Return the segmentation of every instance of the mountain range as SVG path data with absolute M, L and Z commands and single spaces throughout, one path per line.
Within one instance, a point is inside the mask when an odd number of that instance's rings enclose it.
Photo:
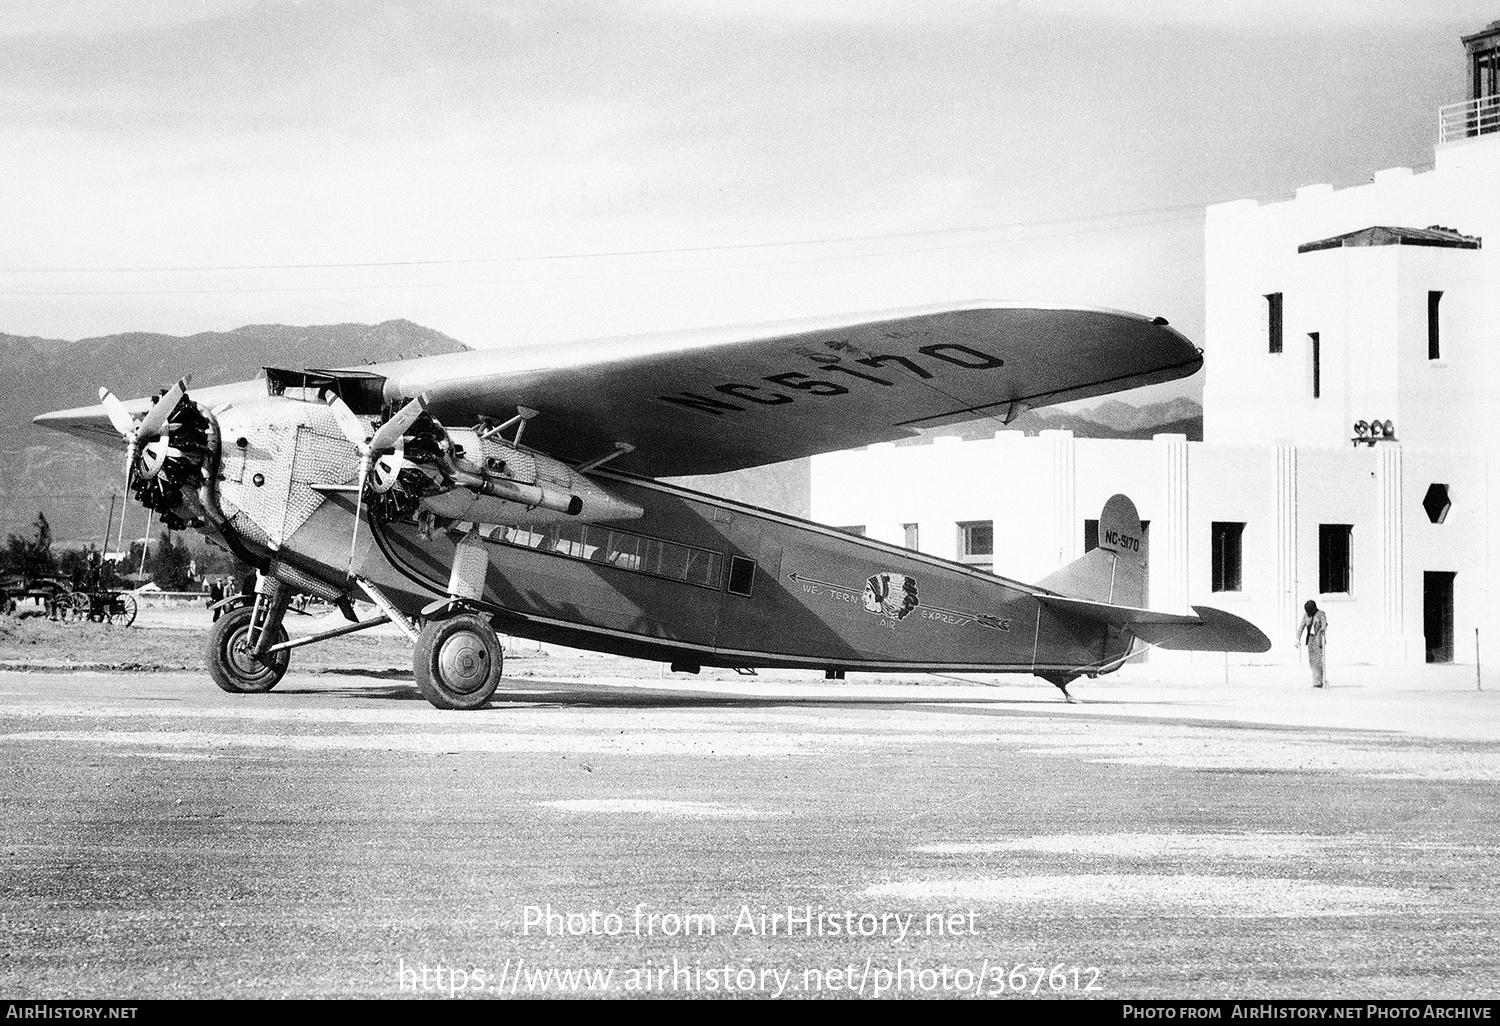
M 97 404 L 99 387 L 106 386 L 123 398 L 153 394 L 187 372 L 199 387 L 253 378 L 264 367 L 356 366 L 389 360 L 462 351 L 468 348 L 450 337 L 405 320 L 389 320 L 376 325 L 348 324 L 312 326 L 249 325 L 226 332 L 206 332 L 184 337 L 150 333 L 128 333 L 70 341 L 0 334 L 0 537 L 10 533 L 29 535 L 38 511 L 46 515 L 58 542 L 101 542 L 113 497 L 124 493 L 123 450 L 113 451 L 31 424 L 32 417 L 42 412 Z M 131 502 L 124 536 L 138 538 L 146 533 L 146 510 Z
M 1158 433 L 1182 433 L 1195 442 L 1202 440 L 1202 406 L 1191 399 L 1182 397 L 1139 407 L 1113 398 L 1086 409 L 1051 408 L 1028 411 L 1007 424 L 1001 425 L 992 420 L 981 419 L 929 430 L 921 438 L 897 443 L 898 445 L 921 444 L 935 435 L 962 437 L 968 439 L 990 438 L 998 430 L 1022 431 L 1031 436 L 1042 430 L 1070 429 L 1077 437 L 1109 439 L 1147 439 Z
M 38 511 L 47 515 L 57 542 L 79 544 L 101 542 L 113 497 L 123 494 L 123 449 L 112 451 L 31 424 L 32 416 L 54 410 L 95 404 L 101 384 L 125 398 L 151 394 L 189 371 L 198 387 L 252 378 L 263 367 L 344 367 L 467 350 L 467 346 L 443 334 L 402 319 L 373 325 L 351 324 L 309 326 L 251 325 L 224 332 L 207 332 L 184 337 L 149 333 L 129 333 L 70 341 L 0 334 L 0 538 L 9 533 L 28 535 Z M 1201 440 L 1202 410 L 1188 398 L 1138 407 L 1112 399 L 1085 410 L 1058 409 L 1030 411 L 1003 427 L 1028 433 L 1060 427 L 1087 438 L 1148 438 L 1155 433 L 1180 432 Z M 810 509 L 810 473 L 806 459 L 726 475 L 678 479 L 687 486 L 805 517 Z M 990 437 L 1001 424 L 982 420 L 941 428 L 899 445 L 920 444 L 936 434 L 974 438 Z M 127 539 L 146 534 L 146 510 L 131 502 L 124 530 Z

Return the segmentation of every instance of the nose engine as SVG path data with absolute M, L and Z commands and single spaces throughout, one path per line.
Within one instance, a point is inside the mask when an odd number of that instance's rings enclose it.
M 128 488 L 143 505 L 158 513 L 166 526 L 175 530 L 206 527 L 209 519 L 205 503 L 205 491 L 211 488 L 217 455 L 217 430 L 213 415 L 188 397 L 186 377 L 161 393 L 141 419 L 137 420 L 107 388 L 100 388 L 100 397 L 111 422 L 126 444 L 125 470 Z

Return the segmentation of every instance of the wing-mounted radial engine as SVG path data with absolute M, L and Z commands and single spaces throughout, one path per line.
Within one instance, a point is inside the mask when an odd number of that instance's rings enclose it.
M 481 425 L 474 428 L 449 428 L 444 431 L 445 472 L 455 487 L 423 496 L 418 508 L 441 519 L 482 524 L 539 524 L 563 521 L 605 522 L 638 519 L 643 513 L 641 507 L 618 497 L 569 465 L 518 444 L 523 426 L 536 411 L 525 410 L 511 422 L 497 426 Z M 513 422 L 518 429 L 513 441 L 505 440 L 500 433 Z
M 363 423 L 337 394 L 327 399 L 346 438 L 362 456 L 356 485 L 361 501 L 369 501 L 371 517 L 379 521 L 410 521 L 419 516 L 482 525 L 538 524 L 566 520 L 594 522 L 635 519 L 643 515 L 640 506 L 623 500 L 565 463 L 519 445 L 520 429 L 533 410 L 515 418 L 519 428 L 513 442 L 500 437 L 506 425 L 448 429 L 424 410 L 421 396 L 409 402 L 365 438 Z

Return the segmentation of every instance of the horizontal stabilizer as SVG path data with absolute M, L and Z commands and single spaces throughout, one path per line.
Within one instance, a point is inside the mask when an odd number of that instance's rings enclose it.
M 1271 641 L 1258 627 L 1241 617 L 1212 607 L 1194 606 L 1201 623 L 1175 635 L 1168 631 L 1145 632 L 1132 630 L 1141 640 L 1167 650 L 1264 653 L 1271 648 Z
M 1078 599 L 1041 595 L 1037 599 L 1046 605 L 1127 631 L 1146 644 L 1167 650 L 1263 653 L 1271 648 L 1270 640 L 1257 626 L 1242 618 L 1211 607 L 1194 606 L 1194 617 Z

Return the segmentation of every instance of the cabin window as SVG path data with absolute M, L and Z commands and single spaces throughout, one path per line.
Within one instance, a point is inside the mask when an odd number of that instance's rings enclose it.
M 1428 359 L 1438 361 L 1441 357 L 1439 306 L 1443 295 L 1443 291 L 1429 291 L 1427 316 L 1428 330 Z
M 565 523 L 532 527 L 499 527 L 485 537 L 487 541 L 536 551 L 715 589 L 720 586 L 723 564 L 722 553 L 590 524 Z
M 641 570 L 644 564 L 643 555 L 647 539 L 622 532 L 615 532 L 614 545 L 607 547 L 606 562 L 614 566 L 631 570 Z
M 744 596 L 751 595 L 753 586 L 756 564 L 754 560 L 738 556 L 731 556 L 727 590 L 732 594 Z
M 1273 354 L 1279 354 L 1283 352 L 1283 293 L 1273 293 L 1264 295 L 1266 303 L 1266 314 L 1268 353 Z
M 986 571 L 992 570 L 994 542 L 993 521 L 975 521 L 958 523 L 958 553 L 959 561 Z
M 1212 522 L 1211 530 L 1212 592 L 1238 592 L 1242 590 L 1242 538 L 1245 524 L 1241 522 Z
M 1338 524 L 1319 524 L 1319 594 L 1347 594 L 1351 592 L 1352 570 L 1352 525 Z

